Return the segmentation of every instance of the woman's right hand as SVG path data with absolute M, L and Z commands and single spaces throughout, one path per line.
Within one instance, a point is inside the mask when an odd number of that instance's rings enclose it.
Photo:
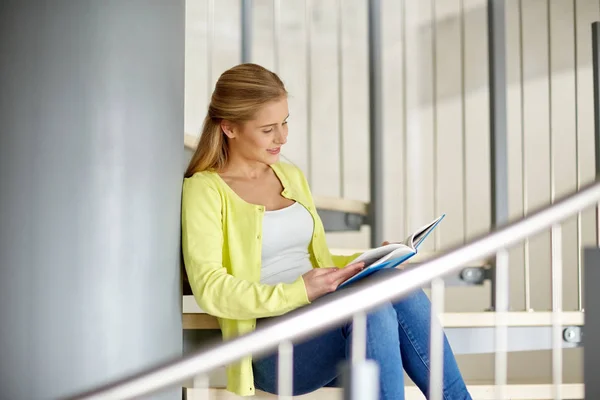
M 360 263 L 351 264 L 343 268 L 339 268 L 335 267 L 331 268 L 315 268 L 308 272 L 302 275 L 305 285 L 309 301 L 313 301 L 318 298 L 328 293 L 335 291 L 339 285 L 364 268 L 364 262 L 358 262 Z

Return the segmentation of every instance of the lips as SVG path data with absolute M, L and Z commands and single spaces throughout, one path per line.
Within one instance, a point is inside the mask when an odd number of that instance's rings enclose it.
M 279 147 L 275 149 L 267 149 L 268 152 L 273 155 L 279 154 L 281 148 Z

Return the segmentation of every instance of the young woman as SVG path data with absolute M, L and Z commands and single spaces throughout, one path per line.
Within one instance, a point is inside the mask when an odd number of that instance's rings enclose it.
M 363 268 L 362 263 L 345 267 L 352 258 L 332 255 L 327 247 L 324 228 L 318 215 L 306 179 L 297 167 L 278 161 L 281 148 L 287 141 L 289 116 L 286 89 L 277 75 L 257 65 L 243 64 L 226 71 L 218 80 L 205 119 L 198 147 L 191 160 L 184 179 L 182 206 L 182 239 L 185 268 L 191 288 L 200 307 L 218 318 L 224 340 L 253 331 L 264 319 L 282 315 L 335 290 L 339 284 Z M 398 302 L 381 307 L 367 316 L 367 357 L 378 362 L 380 373 L 380 400 L 404 399 L 403 368 L 424 393 L 428 393 L 430 304 L 423 291 L 418 291 Z M 294 395 L 304 394 L 332 384 L 337 376 L 339 363 L 348 358 L 353 325 L 349 323 L 294 346 Z M 276 393 L 277 355 L 273 355 L 258 359 L 248 357 L 227 368 L 228 390 L 241 395 L 253 395 L 256 389 Z M 444 399 L 458 400 L 470 398 L 449 345 L 445 340 L 444 357 Z

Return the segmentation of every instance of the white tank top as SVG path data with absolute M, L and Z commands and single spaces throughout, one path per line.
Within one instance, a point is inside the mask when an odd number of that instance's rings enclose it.
M 308 248 L 313 235 L 314 221 L 309 212 L 300 204 L 296 202 L 290 206 L 279 210 L 265 212 L 263 221 L 262 244 L 262 254 L 261 283 L 274 285 L 278 283 L 292 283 L 301 275 L 312 269 Z

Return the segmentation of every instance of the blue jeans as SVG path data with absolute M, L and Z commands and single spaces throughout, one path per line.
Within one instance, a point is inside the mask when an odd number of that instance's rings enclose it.
M 380 388 L 379 400 L 404 400 L 404 370 L 428 399 L 430 370 L 429 347 L 430 318 L 431 306 L 429 299 L 421 289 L 394 303 L 388 303 L 367 315 L 367 358 L 375 360 L 379 366 Z M 308 340 L 294 344 L 293 355 L 294 359 L 293 390 L 295 395 L 305 394 L 326 386 L 337 386 L 338 368 L 340 363 L 350 358 L 352 331 L 352 322 L 328 331 Z M 471 399 L 459 370 L 452 351 L 444 335 L 444 355 L 443 399 L 448 400 L 456 400 Z M 253 360 L 254 381 L 257 388 L 273 394 L 277 394 L 277 352 L 264 357 Z

